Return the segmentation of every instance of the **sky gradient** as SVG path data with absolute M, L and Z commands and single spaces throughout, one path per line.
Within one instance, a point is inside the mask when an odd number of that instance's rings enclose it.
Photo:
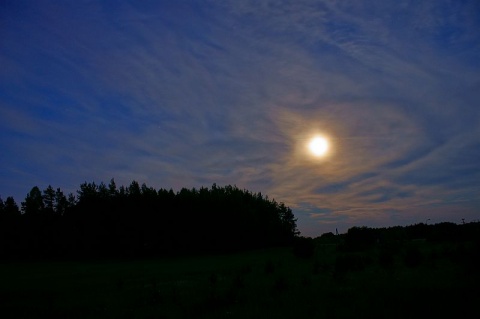
M 118 185 L 137 181 L 153 187 L 171 189 L 230 184 L 270 196 L 292 208 L 302 235 L 316 236 L 329 231 L 345 232 L 349 227 L 364 225 L 374 227 L 448 221 L 458 222 L 480 219 L 480 1 L 462 1 L 312 1 L 295 0 L 289 1 L 41 1 L 1 1 L 0 11 L 0 197 L 13 196 L 19 204 L 34 185 L 59 187 L 65 192 L 75 192 L 82 182 L 115 180 Z M 316 158 L 307 153 L 308 140 L 316 134 L 324 134 L 331 142 L 330 152 L 323 158 Z

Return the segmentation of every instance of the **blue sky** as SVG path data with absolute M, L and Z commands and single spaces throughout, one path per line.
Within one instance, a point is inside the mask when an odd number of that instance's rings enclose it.
M 135 180 L 157 188 L 186 188 L 231 184 L 267 195 L 292 207 L 303 235 L 315 236 L 337 228 L 342 232 L 355 225 L 386 226 L 433 222 L 480 219 L 480 5 L 479 1 L 301 1 L 1 1 L 0 15 L 0 197 L 14 196 L 19 204 L 33 185 L 44 189 L 48 184 L 73 193 L 83 181 L 107 182 L 113 177 L 119 185 Z M 331 142 L 330 152 L 323 159 L 308 155 L 306 144 L 314 134 L 324 134 Z

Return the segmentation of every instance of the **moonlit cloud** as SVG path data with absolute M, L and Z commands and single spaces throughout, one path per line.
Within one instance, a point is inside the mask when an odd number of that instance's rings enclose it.
M 431 221 L 455 221 L 480 218 L 480 108 L 480 62 L 479 5 L 477 1 L 381 1 L 263 1 L 151 2 L 75 2 L 12 3 L 3 5 L 0 54 L 0 114 L 1 146 L 0 167 L 2 199 L 13 194 L 19 203 L 32 186 L 46 187 L 49 183 L 68 192 L 76 190 L 82 181 L 107 181 L 114 176 L 118 184 L 126 184 L 134 179 L 154 187 L 175 188 L 230 184 L 267 194 L 293 208 L 302 234 L 314 236 L 337 228 L 342 232 L 355 225 L 383 226 Z M 313 134 L 324 134 L 331 142 L 331 150 L 326 158 L 311 158 L 304 147 Z

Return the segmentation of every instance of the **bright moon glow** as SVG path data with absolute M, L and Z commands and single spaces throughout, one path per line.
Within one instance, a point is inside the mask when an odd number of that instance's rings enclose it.
M 311 140 L 309 144 L 309 148 L 313 155 L 318 156 L 322 156 L 326 154 L 328 150 L 328 140 L 322 137 L 316 137 Z

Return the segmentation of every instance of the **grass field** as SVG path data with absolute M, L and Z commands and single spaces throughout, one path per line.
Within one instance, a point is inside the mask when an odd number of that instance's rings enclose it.
M 476 318 L 478 314 L 480 276 L 469 260 L 462 257 L 470 249 L 460 245 L 433 244 L 417 241 L 389 250 L 374 248 L 360 252 L 345 252 L 338 249 L 336 244 L 317 244 L 314 257 L 306 259 L 295 257 L 290 248 L 262 250 L 228 255 L 120 262 L 21 262 L 0 264 L 0 318 L 422 318 L 426 317 L 457 318 Z

